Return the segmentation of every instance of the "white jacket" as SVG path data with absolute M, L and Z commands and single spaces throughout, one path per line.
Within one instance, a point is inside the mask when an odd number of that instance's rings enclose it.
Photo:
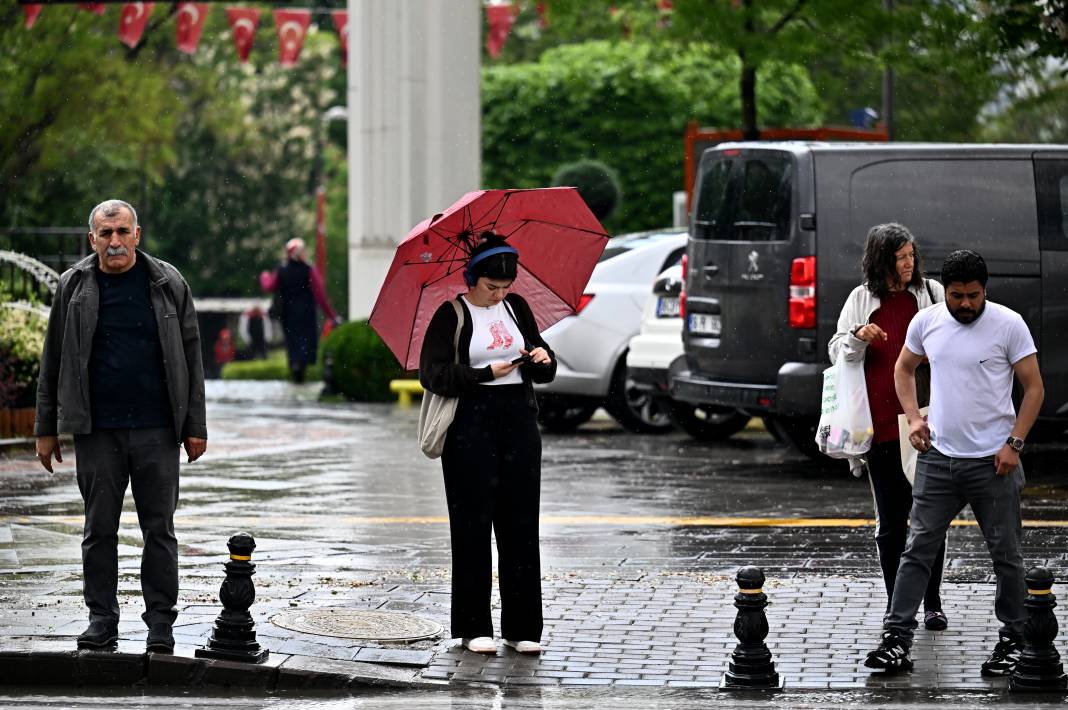
M 863 284 L 856 287 L 849 296 L 842 309 L 837 326 L 837 331 L 828 344 L 828 351 L 831 363 L 836 362 L 840 351 L 844 349 L 846 360 L 850 362 L 863 361 L 868 343 L 853 335 L 854 331 L 868 323 L 872 313 L 880 307 L 880 298 L 873 294 Z M 925 286 L 908 288 L 917 300 L 918 308 L 922 310 L 936 302 L 944 302 L 944 288 L 942 284 L 932 279 L 925 279 Z

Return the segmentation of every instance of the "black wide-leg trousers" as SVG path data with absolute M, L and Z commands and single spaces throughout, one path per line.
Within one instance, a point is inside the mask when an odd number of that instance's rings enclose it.
M 147 626 L 157 623 L 173 624 L 177 615 L 178 577 L 178 550 L 173 521 L 179 490 L 179 450 L 172 427 L 163 428 L 100 430 L 74 437 L 78 484 L 85 504 L 85 522 L 82 546 L 84 597 L 91 621 L 117 622 L 119 618 L 117 595 L 118 571 L 118 532 L 127 484 L 131 486 L 144 544 L 141 567 L 141 584 L 146 608 L 142 617 Z
M 525 385 L 480 385 L 475 392 L 461 396 L 445 442 L 442 459 L 452 542 L 452 584 L 451 627 L 454 638 L 494 637 L 490 609 L 492 574 L 491 529 L 496 539 L 501 606 L 501 637 L 511 640 L 540 641 L 543 626 L 539 538 L 541 440 L 535 412 L 527 405 Z

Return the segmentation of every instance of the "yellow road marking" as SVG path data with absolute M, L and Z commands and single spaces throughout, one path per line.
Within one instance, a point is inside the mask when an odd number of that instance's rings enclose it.
M 746 527 L 804 527 L 827 528 L 870 527 L 875 525 L 875 519 L 857 518 L 778 518 L 702 516 L 690 517 L 625 515 L 592 515 L 544 515 L 539 519 L 543 525 L 606 526 L 723 527 L 731 528 Z M 330 525 L 437 525 L 449 523 L 447 516 L 350 516 L 327 514 L 298 514 L 253 516 L 183 515 L 176 516 L 175 523 L 181 526 L 213 526 L 224 525 L 230 528 L 249 526 L 276 526 L 289 525 L 315 527 Z M 85 519 L 80 515 L 0 515 L 0 524 L 57 524 L 82 525 Z M 1068 528 L 1068 520 L 1024 520 L 1022 526 L 1030 528 Z M 956 527 L 973 527 L 978 524 L 973 520 L 953 520 L 952 525 Z M 122 513 L 122 522 L 128 524 L 137 523 L 136 513 Z

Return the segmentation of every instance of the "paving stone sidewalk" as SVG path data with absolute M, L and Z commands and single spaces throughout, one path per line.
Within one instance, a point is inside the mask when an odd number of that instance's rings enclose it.
M 448 626 L 448 584 L 440 582 L 385 581 L 352 587 L 340 582 L 333 589 L 292 587 L 286 595 L 270 592 L 254 606 L 260 643 L 272 652 L 264 669 L 222 663 L 210 668 L 159 669 L 161 664 L 176 665 L 169 659 L 144 659 L 148 682 L 293 687 L 332 687 L 378 683 L 406 685 L 483 683 L 507 686 L 614 686 L 717 687 L 733 646 L 735 581 L 724 576 L 703 574 L 658 574 L 628 578 L 552 578 L 545 581 L 546 647 L 541 657 L 522 656 L 504 648 L 494 657 L 471 653 L 447 638 L 407 644 L 378 644 L 298 632 L 275 626 L 269 618 L 286 610 L 334 608 L 400 610 Z M 992 610 L 994 586 L 987 583 L 946 583 L 943 592 L 951 629 L 940 633 L 918 630 L 914 649 L 915 671 L 902 675 L 873 674 L 859 664 L 878 639 L 885 595 L 878 580 L 836 576 L 771 580 L 764 588 L 770 599 L 768 643 L 788 689 L 929 689 L 995 690 L 1005 687 L 1005 679 L 982 679 L 978 667 L 997 639 Z M 55 663 L 56 652 L 70 651 L 85 622 L 79 598 L 61 593 L 36 598 L 33 608 L 0 610 L 0 665 L 35 651 L 37 663 Z M 192 663 L 194 649 L 206 642 L 218 605 L 185 604 L 175 628 L 177 660 Z M 121 626 L 118 655 L 143 659 L 144 627 L 133 614 Z M 94 682 L 84 675 L 71 672 L 71 682 Z M 72 669 L 69 652 L 61 666 Z

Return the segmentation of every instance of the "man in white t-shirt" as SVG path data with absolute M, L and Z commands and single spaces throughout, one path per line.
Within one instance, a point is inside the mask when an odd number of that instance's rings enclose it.
M 980 669 L 984 676 L 1008 675 L 1020 657 L 1024 621 L 1025 573 L 1020 545 L 1022 531 L 1019 495 L 1025 481 L 1019 458 L 1027 436 L 1038 415 L 1044 397 L 1035 344 L 1020 314 L 986 299 L 987 266 L 980 255 L 967 249 L 949 253 L 941 269 L 946 301 L 921 310 L 911 322 L 895 370 L 895 387 L 910 427 L 909 440 L 919 453 L 914 483 L 910 538 L 901 559 L 881 645 L 866 656 L 865 666 L 889 671 L 908 670 L 913 666 L 910 653 L 916 614 L 931 572 L 931 566 L 953 518 L 969 504 L 986 540 L 997 580 L 994 612 L 1002 625 L 995 649 Z M 919 413 L 914 372 L 926 356 L 931 366 L 930 411 L 926 418 Z M 1018 416 L 1011 399 L 1014 374 L 1025 392 Z

